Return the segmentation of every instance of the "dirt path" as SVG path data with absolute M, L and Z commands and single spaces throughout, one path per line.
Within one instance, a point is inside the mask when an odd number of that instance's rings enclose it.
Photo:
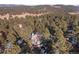
M 6 19 L 4 18 L 9 19 L 11 15 L 12 18 L 18 17 L 19 18 L 23 17 L 21 18 L 25 18 L 27 16 L 31 16 L 36 17 L 34 16 L 39 16 L 44 15 L 49 13 L 47 12 L 45 13 L 34 14 L 32 13 L 25 13 L 14 15 L 4 14 L 6 15 L 0 15 L 1 20 L 2 19 Z
M 79 12 L 69 12 L 70 15 L 79 15 Z

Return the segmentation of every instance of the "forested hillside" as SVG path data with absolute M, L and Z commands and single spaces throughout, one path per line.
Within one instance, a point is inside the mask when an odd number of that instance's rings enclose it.
M 45 5 L 33 6 L 17 5 L 0 5 L 0 53 L 6 54 L 11 53 L 9 54 L 28 53 L 32 54 L 35 53 L 41 54 L 41 53 L 45 54 L 43 53 L 51 54 L 49 53 L 53 54 L 60 53 L 58 54 L 73 53 L 79 53 L 79 6 L 65 5 Z M 41 42 L 38 44 L 37 46 L 37 42 Z M 36 47 L 39 45 L 41 47 Z M 29 14 L 29 15 L 26 14 L 30 13 Z M 19 16 L 17 16 L 14 15 L 18 15 Z M 4 16 L 7 15 L 9 16 Z M 12 16 L 16 16 L 15 17 L 14 17 Z M 36 40 L 38 41 L 33 41 Z

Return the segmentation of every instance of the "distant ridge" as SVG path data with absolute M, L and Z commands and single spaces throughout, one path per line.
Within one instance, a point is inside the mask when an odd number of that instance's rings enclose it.
M 79 6 L 69 5 L 64 5 L 60 4 L 56 5 L 38 5 L 32 6 L 28 5 L 24 5 L 10 4 L 0 4 L 0 15 L 4 15 L 8 13 L 11 14 L 20 14 L 28 12 L 28 13 L 32 13 L 36 14 L 48 12 L 57 13 L 61 14 L 60 13 L 64 14 L 62 13 L 74 12 L 79 11 Z
M 10 7 L 21 6 L 33 6 L 31 5 L 27 5 L 17 4 L 0 4 L 0 7 Z M 74 5 L 68 5 L 60 4 L 56 4 L 54 5 L 33 5 L 34 6 L 76 6 Z M 78 4 L 78 6 L 79 6 L 79 5 Z

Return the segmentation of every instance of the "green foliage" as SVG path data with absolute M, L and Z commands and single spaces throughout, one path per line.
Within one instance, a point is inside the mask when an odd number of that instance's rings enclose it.
M 29 35 L 33 32 L 34 29 L 37 29 L 35 30 L 43 34 L 44 36 L 44 38 L 49 38 L 49 37 L 51 34 L 49 30 L 48 26 L 51 27 L 51 31 L 52 33 L 54 29 L 55 31 L 55 35 L 56 39 L 55 43 L 54 41 L 52 45 L 55 50 L 56 48 L 59 52 L 60 53 L 69 53 L 69 49 L 70 50 L 72 46 L 71 45 L 67 40 L 66 42 L 66 38 L 64 36 L 64 32 L 66 32 L 68 28 L 68 26 L 71 22 L 72 24 L 72 25 L 74 29 L 75 30 L 73 30 L 75 34 L 79 33 L 79 15 L 70 15 L 59 9 L 59 10 L 56 9 L 55 11 L 54 8 L 52 12 L 51 9 L 49 9 L 45 11 L 42 11 L 44 10 L 38 12 L 38 9 L 42 8 L 41 6 L 40 8 L 32 9 L 28 10 L 28 12 L 33 13 L 42 13 L 47 11 L 51 11 L 49 12 L 51 13 L 39 16 L 31 17 L 33 16 L 27 16 L 24 18 L 18 18 L 18 17 L 7 19 L 9 20 L 5 19 L 0 19 L 0 31 L 3 31 L 8 32 L 7 37 L 6 41 L 7 40 L 12 41 L 14 43 L 16 39 L 13 35 L 14 33 L 15 32 L 11 29 L 14 28 L 16 30 L 19 35 L 25 39 L 25 41 L 28 41 L 30 47 L 31 43 L 31 41 L 27 39 L 29 39 Z M 15 8 L 12 10 L 13 9 L 3 10 L 2 12 L 0 12 L 1 14 L 3 11 L 5 11 L 3 14 L 10 12 L 8 13 L 12 14 L 18 14 L 22 12 L 22 11 L 26 12 L 25 11 L 24 9 L 17 11 L 19 9 Z M 13 46 L 15 47 L 10 50 L 11 52 L 8 51 L 7 53 L 18 53 L 20 50 L 20 48 L 16 45 Z M 3 37 L 0 35 L 0 41 L 3 42 L 5 41 Z M 17 25 L 22 24 L 22 28 L 21 28 Z M 77 35 L 75 35 L 77 38 L 79 41 L 79 35 L 76 36 Z M 26 10 L 27 12 L 27 8 L 25 8 Z M 70 8 L 69 11 L 71 10 Z M 17 51 L 14 51 L 15 50 Z M 0 10 L 1 11 L 1 9 Z

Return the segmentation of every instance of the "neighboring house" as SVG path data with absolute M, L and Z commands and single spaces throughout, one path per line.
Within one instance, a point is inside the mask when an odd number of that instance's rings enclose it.
M 77 38 L 73 36 L 69 37 L 69 40 L 68 41 L 73 44 L 76 44 L 77 42 Z
M 0 53 L 3 53 L 5 49 L 0 40 Z
M 69 33 L 65 35 L 66 40 L 72 44 L 72 46 L 76 44 L 77 43 L 77 39 L 74 34 L 70 33 Z
M 6 45 L 6 49 L 14 48 L 13 47 L 13 46 L 12 42 L 8 42 Z
M 19 28 L 22 28 L 24 26 L 22 24 L 18 24 Z
M 65 32 L 64 33 L 64 37 L 68 38 L 72 36 L 74 36 L 75 32 L 74 34 L 74 30 L 69 29 Z
M 2 36 L 6 41 L 7 37 L 8 32 L 0 31 L 0 36 Z

